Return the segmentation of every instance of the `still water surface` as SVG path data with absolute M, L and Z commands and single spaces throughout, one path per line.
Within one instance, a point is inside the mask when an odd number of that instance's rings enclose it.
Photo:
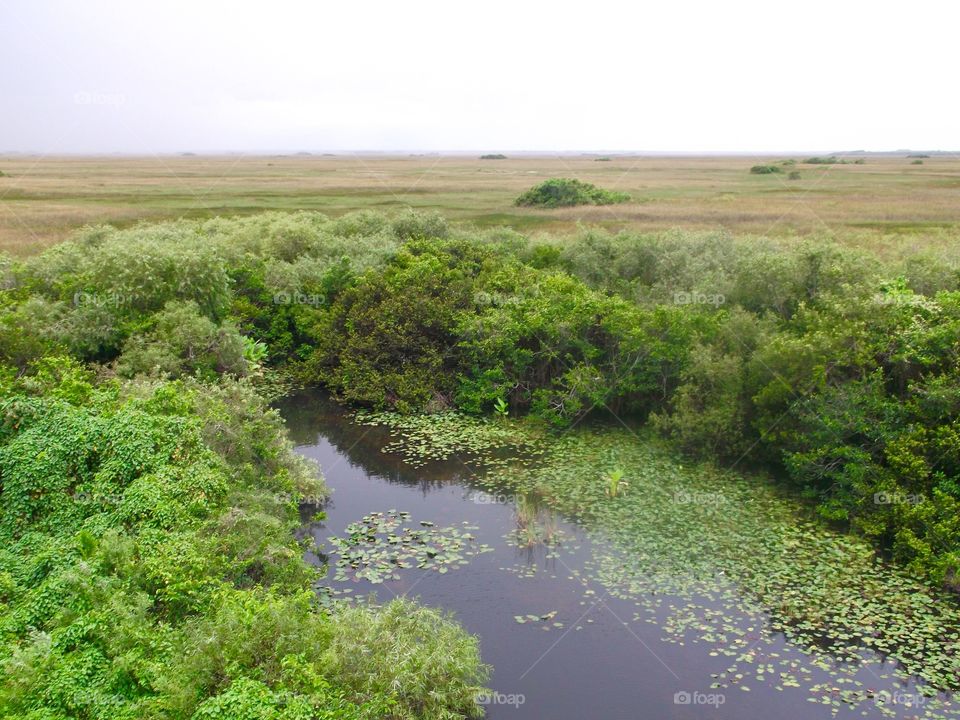
M 346 527 L 371 512 L 394 510 L 410 512 L 413 522 L 428 521 L 438 526 L 470 524 L 478 541 L 493 549 L 470 558 L 469 564 L 444 574 L 415 568 L 399 570 L 400 578 L 379 583 L 326 580 L 327 586 L 350 589 L 354 595 L 375 595 L 381 602 L 402 595 L 450 612 L 468 631 L 480 637 L 482 658 L 493 667 L 487 717 L 498 720 L 630 720 L 775 718 L 784 720 L 815 718 L 914 717 L 916 710 L 896 706 L 892 715 L 841 706 L 833 716 L 828 708 L 810 702 L 802 689 L 777 690 L 770 684 L 750 682 L 750 689 L 711 689 L 712 674 L 722 672 L 730 661 L 711 655 L 709 645 L 668 643 L 655 620 L 638 616 L 634 602 L 609 596 L 585 568 L 600 538 L 592 537 L 575 524 L 559 518 L 540 518 L 563 543 L 562 553 L 537 544 L 531 547 L 515 542 L 518 519 L 514 497 L 476 488 L 474 469 L 458 461 L 434 462 L 416 469 L 380 449 L 390 441 L 387 429 L 354 425 L 337 405 L 318 395 L 289 398 L 280 405 L 299 453 L 318 462 L 332 491 L 324 522 L 309 522 L 310 512 L 305 512 L 303 533 L 314 536 L 320 548 L 329 547 L 330 536 L 344 536 Z M 763 652 L 791 656 L 808 665 L 810 659 L 780 637 Z M 549 621 L 516 622 L 515 616 L 549 616 Z M 912 689 L 878 685 L 892 692 L 910 693 Z M 821 669 L 812 667 L 813 678 L 829 679 Z

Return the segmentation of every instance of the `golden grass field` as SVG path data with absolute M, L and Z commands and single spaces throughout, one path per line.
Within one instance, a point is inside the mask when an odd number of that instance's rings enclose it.
M 611 156 L 610 161 L 598 161 L 595 156 L 521 156 L 504 160 L 481 160 L 476 156 L 391 156 L 357 155 L 73 157 L 0 156 L 0 250 L 21 256 L 58 242 L 82 225 L 108 222 L 127 226 L 141 220 L 240 214 L 269 209 L 316 209 L 334 215 L 360 208 L 388 210 L 410 207 L 440 210 L 450 218 L 468 220 L 483 226 L 506 224 L 526 232 L 571 230 L 579 223 L 645 230 L 725 228 L 740 234 L 788 235 L 829 234 L 853 243 L 863 243 L 952 242 L 960 237 L 960 156 L 934 156 L 917 165 L 905 155 L 868 155 L 863 164 L 797 165 L 775 175 L 750 175 L 750 166 L 787 158 Z M 632 202 L 615 206 L 540 210 L 513 207 L 514 198 L 529 187 L 549 177 L 570 177 L 632 194 Z M 790 170 L 799 171 L 801 179 L 788 180 Z

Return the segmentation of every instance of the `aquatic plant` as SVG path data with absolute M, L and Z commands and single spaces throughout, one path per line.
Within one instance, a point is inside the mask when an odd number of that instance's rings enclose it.
M 331 553 L 336 559 L 334 581 L 366 580 L 376 585 L 390 579 L 400 579 L 399 572 L 404 569 L 435 570 L 441 574 L 467 564 L 469 557 L 491 550 L 488 546 L 476 543 L 475 537 L 469 532 L 474 528 L 465 523 L 461 529 L 450 527 L 435 527 L 430 521 L 422 521 L 414 525 L 408 512 L 392 510 L 371 513 L 346 527 L 346 537 L 332 537 L 329 541 L 332 547 Z
M 624 473 L 622 469 L 617 468 L 606 473 L 604 477 L 606 484 L 606 492 L 609 497 L 614 498 L 618 497 L 621 493 L 629 487 L 628 483 L 623 481 Z
M 925 699 L 924 718 L 955 717 L 960 711 L 936 693 L 957 688 L 960 675 L 960 607 L 949 597 L 938 593 L 885 563 L 864 541 L 825 529 L 810 518 L 807 510 L 756 479 L 718 471 L 708 465 L 684 465 L 650 440 L 626 431 L 578 429 L 558 437 L 537 439 L 542 451 L 533 462 L 492 462 L 479 480 L 492 491 L 517 493 L 521 546 L 536 514 L 530 499 L 584 523 L 598 540 L 586 571 L 612 595 L 635 601 L 638 621 L 655 622 L 664 629 L 666 642 L 706 642 L 733 664 L 714 678 L 718 687 L 741 687 L 748 672 L 780 689 L 797 687 L 820 703 L 823 690 L 806 666 L 812 664 L 849 688 L 842 701 L 831 695 L 827 701 L 884 710 L 882 697 L 851 677 L 856 667 L 866 666 L 891 687 L 917 676 Z M 631 474 L 630 492 L 613 495 L 607 490 L 619 472 Z M 781 632 L 799 655 L 765 652 Z M 456 415 L 447 418 L 443 438 L 457 421 L 481 435 L 488 428 Z M 595 468 L 615 457 L 617 464 L 601 485 L 595 481 Z M 429 457 L 430 434 L 422 428 L 414 443 Z M 509 423 L 522 435 L 523 426 Z
M 517 526 L 512 538 L 518 546 L 528 548 L 539 546 L 553 546 L 559 544 L 559 538 L 555 513 L 544 505 L 534 493 L 524 493 L 515 496 L 514 518 Z

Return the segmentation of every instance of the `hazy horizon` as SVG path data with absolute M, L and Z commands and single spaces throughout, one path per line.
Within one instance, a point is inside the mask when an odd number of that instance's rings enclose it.
M 466 157 L 483 153 L 504 152 L 519 157 L 587 156 L 652 157 L 689 157 L 694 158 L 717 157 L 768 157 L 814 155 L 826 155 L 839 157 L 864 155 L 893 156 L 909 153 L 923 153 L 933 155 L 957 155 L 960 151 L 955 150 L 922 148 L 901 148 L 885 150 L 857 150 L 803 149 L 756 151 L 745 150 L 711 151 L 664 150 L 660 151 L 642 150 L 588 149 L 554 150 L 513 150 L 502 148 L 482 148 L 449 150 L 405 149 L 309 149 L 278 148 L 280 149 L 220 150 L 187 149 L 154 152 L 150 151 L 68 151 L 52 153 L 35 150 L 0 150 L 0 156 L 9 156 L 114 157 L 128 157 L 132 158 L 155 156 L 171 157 L 182 156 L 213 157 L 276 157 L 305 156 L 313 157 L 355 155 L 387 157 Z
M 811 2 L 793 11 L 750 0 L 718 5 L 687 0 L 664 7 L 625 6 L 602 0 L 588 7 L 496 1 L 474 9 L 435 2 L 334 7 L 282 0 L 265 7 L 250 3 L 130 3 L 102 0 L 77 5 L 61 0 L 12 0 L 0 8 L 0 60 L 8 70 L 0 79 L 6 110 L 0 117 L 0 149 L 45 154 L 268 153 L 306 151 L 403 153 L 499 151 L 508 152 L 606 152 L 710 154 L 775 154 L 789 152 L 947 148 L 957 146 L 955 123 L 960 104 L 952 86 L 953 34 L 960 9 L 929 2 L 914 3 L 906 10 L 865 3 Z

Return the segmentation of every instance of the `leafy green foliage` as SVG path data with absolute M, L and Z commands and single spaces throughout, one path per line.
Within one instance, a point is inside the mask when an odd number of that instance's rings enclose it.
M 778 165 L 764 164 L 755 165 L 750 168 L 750 173 L 759 175 L 772 174 L 778 174 L 783 172 L 782 168 Z
M 472 412 L 489 411 L 504 396 L 512 407 L 529 410 L 561 426 L 597 408 L 617 412 L 642 412 L 669 390 L 686 358 L 686 342 L 699 320 L 669 307 L 646 311 L 618 298 L 593 291 L 566 274 L 525 272 L 498 278 L 502 288 L 510 287 L 509 302 L 488 306 L 480 313 L 462 314 L 458 334 L 464 338 L 459 345 L 464 369 L 457 395 L 457 405 Z
M 381 408 L 389 406 L 409 410 L 444 406 L 453 389 L 450 352 L 455 343 L 454 327 L 457 313 L 473 305 L 475 280 L 489 254 L 465 242 L 412 241 L 387 264 L 382 272 L 368 272 L 338 297 L 317 336 L 317 350 L 308 363 L 316 377 L 336 390 L 344 399 Z
M 623 192 L 609 191 L 575 179 L 554 178 L 545 181 L 525 192 L 516 199 L 515 204 L 519 206 L 527 206 L 551 208 L 580 205 L 606 205 L 626 202 L 630 200 L 629 194 Z
M 131 336 L 125 344 L 116 369 L 122 375 L 153 374 L 175 378 L 184 375 L 200 375 L 210 380 L 225 374 L 240 376 L 247 374 L 252 365 L 246 357 L 248 346 L 232 324 L 218 325 L 200 313 L 199 307 L 195 303 L 172 301 L 149 320 L 149 327 L 144 333 Z
M 4 717 L 175 718 L 400 718 L 465 717 L 477 711 L 473 698 L 484 678 L 474 641 L 433 611 L 390 607 L 355 611 L 343 620 L 320 610 L 310 586 L 316 574 L 306 565 L 292 531 L 298 524 L 297 499 L 325 494 L 314 469 L 294 455 L 281 421 L 248 385 L 223 378 L 213 387 L 191 379 L 174 383 L 142 380 L 94 386 L 90 375 L 75 361 L 52 357 L 37 364 L 32 375 L 0 385 L 0 621 L 5 641 L 0 647 L 0 712 Z M 407 684 L 409 669 L 386 663 L 377 667 L 378 685 L 367 688 L 358 680 L 357 657 L 339 658 L 340 646 L 352 647 L 361 642 L 391 646 L 409 662 L 437 668 L 416 686 Z M 431 633 L 424 635 L 400 616 L 412 616 Z

